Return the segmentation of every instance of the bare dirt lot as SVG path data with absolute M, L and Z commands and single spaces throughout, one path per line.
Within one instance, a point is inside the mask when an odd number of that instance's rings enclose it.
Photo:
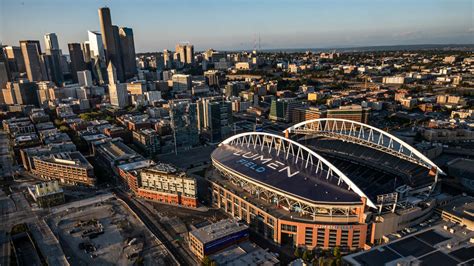
M 135 263 L 149 265 L 164 265 L 163 257 L 167 256 L 166 250 L 162 246 L 137 218 L 127 210 L 125 206 L 118 200 L 112 198 L 105 201 L 75 208 L 71 208 L 55 215 L 49 219 L 49 223 L 58 237 L 65 254 L 68 260 L 71 265 L 132 265 Z

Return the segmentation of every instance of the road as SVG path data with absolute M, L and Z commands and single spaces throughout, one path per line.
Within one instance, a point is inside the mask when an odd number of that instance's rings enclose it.
M 128 205 L 130 209 L 132 209 L 148 228 L 163 244 L 170 252 L 178 262 L 181 265 L 195 265 L 199 263 L 193 259 L 195 258 L 189 255 L 183 248 L 175 246 L 170 239 L 166 236 L 166 232 L 162 225 L 159 224 L 154 217 L 153 213 L 144 206 L 138 201 L 132 198 L 127 194 L 115 188 L 114 192 L 116 193 L 117 197 L 124 201 Z
M 37 216 L 44 214 L 42 211 L 33 211 L 31 207 L 22 192 L 15 192 L 11 194 L 11 200 L 7 197 L 3 197 L 1 200 L 1 218 L 2 230 L 5 230 L 0 235 L 0 246 L 2 244 L 0 266 L 9 265 L 10 253 L 11 253 L 10 249 L 8 233 L 14 225 L 21 223 L 26 223 L 30 229 L 41 251 L 49 265 L 69 265 L 57 240 L 44 222 Z M 14 207 L 11 206 L 10 202 L 14 202 Z

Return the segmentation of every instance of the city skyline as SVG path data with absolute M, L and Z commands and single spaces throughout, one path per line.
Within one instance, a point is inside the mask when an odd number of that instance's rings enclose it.
M 123 26 L 133 28 L 137 52 L 150 52 L 172 49 L 177 42 L 188 41 L 193 43 L 198 51 L 212 48 L 224 50 L 243 50 L 252 49 L 260 36 L 262 49 L 284 49 L 346 47 L 387 45 L 440 44 L 474 44 L 474 30 L 472 12 L 472 1 L 428 1 L 405 2 L 405 4 L 393 1 L 353 1 L 349 3 L 338 1 L 327 3 L 323 1 L 300 1 L 293 5 L 288 5 L 288 1 L 263 1 L 255 3 L 250 1 L 228 1 L 224 3 L 208 0 L 198 2 L 172 3 L 161 1 L 135 1 L 133 5 L 120 1 L 90 1 L 72 2 L 68 6 L 60 5 L 57 0 L 39 1 L 25 1 L 21 2 L 6 0 L 1 3 L 0 9 L 2 14 L 0 34 L 0 39 L 4 45 L 18 45 L 19 40 L 40 40 L 43 47 L 43 35 L 53 32 L 58 35 L 60 47 L 63 51 L 67 51 L 67 43 L 81 42 L 87 40 L 87 30 L 101 30 L 96 9 L 107 6 L 114 10 L 111 20 L 118 21 Z

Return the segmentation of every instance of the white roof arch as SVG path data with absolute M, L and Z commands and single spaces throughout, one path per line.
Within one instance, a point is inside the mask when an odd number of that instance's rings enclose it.
M 349 189 L 367 200 L 367 204 L 369 207 L 376 208 L 375 204 L 370 199 L 352 180 L 336 167 L 323 157 L 312 150 L 297 142 L 279 135 L 262 132 L 247 132 L 243 133 L 237 134 L 226 139 L 218 145 L 246 144 L 249 145 L 253 144 L 257 145 L 260 137 L 265 137 L 270 139 L 270 143 L 266 143 L 262 140 L 260 140 L 260 146 L 266 146 L 270 149 L 274 149 L 280 151 L 281 143 L 287 143 L 287 152 L 290 153 L 290 148 L 291 146 L 291 151 L 296 158 L 296 162 L 299 160 L 307 160 L 306 166 L 309 161 L 314 162 L 312 157 L 317 158 L 318 169 L 320 164 L 328 167 L 328 175 L 334 173 L 341 181 L 347 185 Z M 308 154 L 308 158 L 304 158 L 302 150 Z M 297 148 L 296 154 L 293 146 Z M 278 144 L 276 140 L 280 141 Z
M 441 174 L 445 174 L 444 171 L 435 164 L 428 158 L 416 149 L 397 137 L 391 134 L 373 126 L 359 122 L 345 119 L 333 118 L 319 118 L 301 122 L 286 129 L 285 132 L 292 133 L 310 134 L 321 133 L 327 133 L 336 134 L 342 137 L 346 137 L 349 141 L 354 138 L 358 140 L 357 144 L 367 144 L 371 147 L 396 156 L 413 161 L 430 169 L 434 167 Z M 338 122 L 332 124 L 327 122 Z

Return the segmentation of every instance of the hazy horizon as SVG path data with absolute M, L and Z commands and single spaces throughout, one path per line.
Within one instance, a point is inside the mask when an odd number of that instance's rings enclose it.
M 165 49 L 173 49 L 177 42 L 188 41 L 194 44 L 197 51 L 212 48 L 219 50 L 251 50 L 260 36 L 260 48 L 265 50 L 280 49 L 318 49 L 427 44 L 474 44 L 473 2 L 469 0 L 458 0 L 384 1 L 380 0 L 350 1 L 335 0 L 331 1 L 305 0 L 294 1 L 286 0 L 267 1 L 233 0 L 226 1 L 208 0 L 197 1 L 188 0 L 177 2 L 136 0 L 97 1 L 91 0 L 75 1 L 46 0 L 2 0 L 0 4 L 0 41 L 5 45 L 18 45 L 18 41 L 22 39 L 39 40 L 44 48 L 43 35 L 52 31 L 57 34 L 62 50 L 67 53 L 67 43 L 87 41 L 87 30 L 99 30 L 99 22 L 97 9 L 106 5 L 110 7 L 113 25 L 132 27 L 134 33 L 136 52 L 156 52 Z

